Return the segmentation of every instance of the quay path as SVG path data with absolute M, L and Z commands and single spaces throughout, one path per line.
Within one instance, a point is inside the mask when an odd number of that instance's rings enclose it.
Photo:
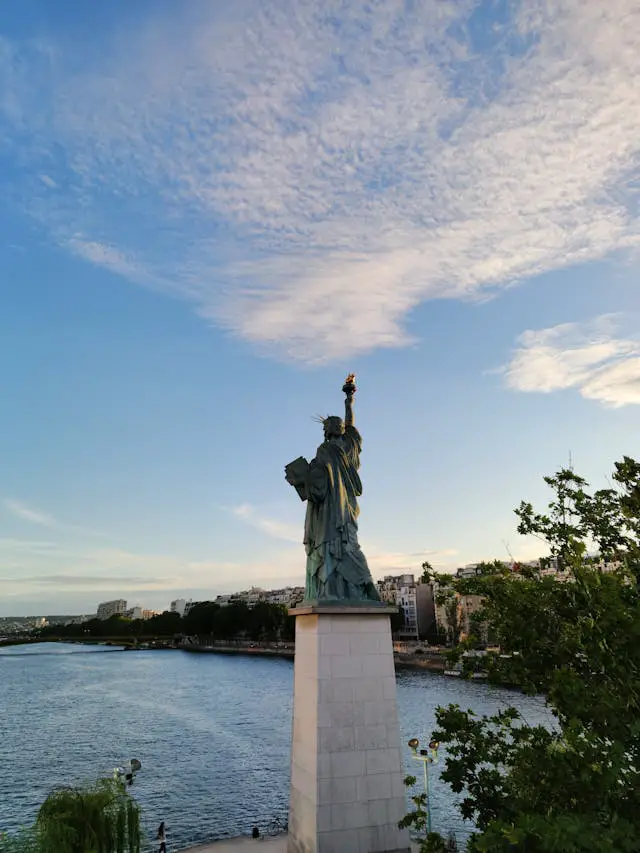
M 257 853 L 286 853 L 287 835 L 280 836 L 255 839 L 248 837 L 243 837 L 223 840 L 185 849 L 178 853 L 248 853 L 253 850 Z M 418 853 L 420 847 L 412 842 L 411 847 L 413 853 Z

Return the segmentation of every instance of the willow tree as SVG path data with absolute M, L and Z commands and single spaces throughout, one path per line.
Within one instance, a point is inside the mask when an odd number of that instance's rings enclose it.
M 14 835 L 0 834 L 0 853 L 140 853 L 142 836 L 140 824 L 140 809 L 120 779 L 100 779 L 96 783 L 73 787 L 64 787 L 53 789 L 40 808 L 34 826 Z
M 0 834 L 0 853 L 140 853 L 141 845 L 140 810 L 121 779 L 100 779 L 96 783 L 74 787 L 55 788 L 40 807 L 34 826 L 13 836 Z
M 481 662 L 492 680 L 543 696 L 556 721 L 554 727 L 529 726 L 513 706 L 487 718 L 453 705 L 437 709 L 437 729 L 431 736 L 447 748 L 442 777 L 461 798 L 460 813 L 477 825 L 467 850 L 479 853 L 525 850 L 531 853 L 628 853 L 639 849 L 640 813 L 640 463 L 627 457 L 614 466 L 614 488 L 591 492 L 585 480 L 566 468 L 545 480 L 554 495 L 544 513 L 524 501 L 517 510 L 519 533 L 539 536 L 562 574 L 544 576 L 533 568 L 455 581 L 457 592 L 484 596 L 484 616 L 502 652 L 488 655 Z M 444 839 L 433 833 L 423 844 L 423 852 L 446 850 Z M 424 826 L 424 804 L 420 799 L 406 822 Z

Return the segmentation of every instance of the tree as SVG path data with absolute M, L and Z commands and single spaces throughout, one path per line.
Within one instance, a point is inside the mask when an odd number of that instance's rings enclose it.
M 156 636 L 172 636 L 180 632 L 182 621 L 180 616 L 177 612 L 165 611 L 161 614 L 155 615 L 146 621 L 144 634 Z
M 613 478 L 617 488 L 590 492 L 585 480 L 566 468 L 545 480 L 554 493 L 546 513 L 536 512 L 531 504 L 523 502 L 517 510 L 519 532 L 537 535 L 545 542 L 563 574 L 542 577 L 536 572 L 487 574 L 452 584 L 460 594 L 480 594 L 485 598 L 482 619 L 486 619 L 502 653 L 485 656 L 481 664 L 493 681 L 514 685 L 528 693 L 542 694 L 556 719 L 555 729 L 528 726 L 514 707 L 484 718 L 453 705 L 437 710 L 437 728 L 432 737 L 448 748 L 442 777 L 456 793 L 462 793 L 461 812 L 477 824 L 468 848 L 472 853 L 524 850 L 534 853 L 566 853 L 637 850 L 640 833 L 640 571 L 640 464 L 627 457 L 615 465 Z M 442 839 L 432 839 L 423 843 L 423 851 L 436 850 Z
M 440 632 L 444 638 L 444 642 L 450 645 L 457 646 L 460 640 L 459 599 L 459 594 L 455 584 L 455 579 L 453 575 L 432 573 L 431 577 L 434 584 L 434 595 L 436 605 L 443 608 L 446 622 L 446 626 Z
M 202 601 L 193 605 L 184 617 L 182 621 L 182 632 L 187 635 L 206 636 L 213 634 L 213 627 L 217 613 L 220 609 L 220 605 L 214 602 L 208 601 Z
M 421 566 L 422 570 L 422 574 L 420 580 L 421 583 L 428 583 L 431 581 L 433 574 L 433 567 L 431 563 L 427 561 L 424 561 Z
M 121 780 L 104 778 L 91 785 L 59 788 L 51 792 L 40 808 L 34 826 L 16 836 L 0 836 L 0 853 L 140 853 L 142 838 L 139 807 Z

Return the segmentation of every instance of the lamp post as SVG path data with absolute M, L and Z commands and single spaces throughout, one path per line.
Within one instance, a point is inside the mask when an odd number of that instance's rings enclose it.
M 125 763 L 125 767 L 119 767 L 114 769 L 114 778 L 118 780 L 124 780 L 124 784 L 131 786 L 135 775 L 141 768 L 141 762 L 137 759 L 134 758 Z
M 434 740 L 430 741 L 428 745 L 428 749 L 420 748 L 420 743 L 417 738 L 413 738 L 408 741 L 408 745 L 411 750 L 411 758 L 423 763 L 424 779 L 424 785 L 426 800 L 427 833 L 431 833 L 431 818 L 430 797 L 428 768 L 429 764 L 437 763 L 438 759 L 438 751 L 439 743 Z

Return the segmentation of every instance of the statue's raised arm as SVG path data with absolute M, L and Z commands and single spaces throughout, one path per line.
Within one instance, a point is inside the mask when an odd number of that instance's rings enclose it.
M 354 418 L 353 399 L 356 391 L 355 378 L 355 373 L 349 373 L 346 379 L 342 389 L 346 396 L 345 399 L 345 427 L 351 427 L 355 425 Z
M 353 398 L 356 391 L 355 376 L 352 372 L 347 377 L 342 389 L 345 394 L 345 420 L 338 416 L 323 417 L 324 442 L 317 449 L 315 458 L 309 464 L 301 456 L 286 467 L 286 479 L 297 491 L 301 499 L 307 501 L 304 538 L 307 560 L 305 601 L 362 602 L 380 602 L 379 595 L 371 576 L 366 559 L 358 543 L 358 497 L 363 493 L 359 474 L 361 439 L 354 422 Z

